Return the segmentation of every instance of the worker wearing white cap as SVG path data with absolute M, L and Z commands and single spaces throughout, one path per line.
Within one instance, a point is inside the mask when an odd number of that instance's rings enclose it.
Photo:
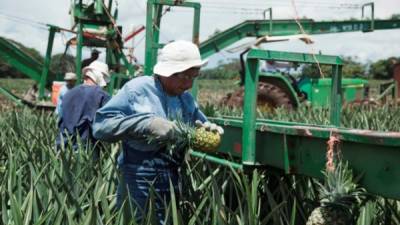
M 169 181 L 171 180 L 176 194 L 179 195 L 179 170 L 184 158 L 184 149 L 188 146 L 180 146 L 173 151 L 167 148 L 165 142 L 176 140 L 174 136 L 175 123 L 171 120 L 179 119 L 191 125 L 204 123 L 208 120 L 199 109 L 197 104 L 191 95 L 187 90 L 191 88 L 194 80 L 199 74 L 200 67 L 206 63 L 201 57 L 198 47 L 193 43 L 186 41 L 175 41 L 164 46 L 158 57 L 158 61 L 154 68 L 154 76 L 142 76 L 134 79 L 125 84 L 119 92 L 103 107 L 97 111 L 93 128 L 94 137 L 107 141 L 117 141 L 122 140 L 122 152 L 119 157 L 118 161 L 123 177 L 117 193 L 117 202 L 119 206 L 128 196 L 124 190 L 127 188 L 134 204 L 141 209 L 137 210 L 136 219 L 141 220 L 142 212 L 146 212 L 145 206 L 149 196 L 150 181 L 157 192 L 155 201 L 156 213 L 159 224 L 164 224 L 165 204 L 168 204 L 170 197 L 170 188 Z M 149 142 L 145 137 L 149 135 L 157 138 L 158 142 Z M 222 133 L 223 129 L 214 124 L 212 127 Z
M 91 148 L 96 142 L 91 133 L 91 127 L 95 114 L 96 110 L 103 106 L 108 101 L 110 97 L 102 88 L 102 87 L 106 86 L 109 79 L 108 65 L 98 61 L 94 61 L 88 66 L 82 69 L 83 75 L 84 83 L 73 88 L 66 93 L 63 99 L 61 107 L 61 115 L 59 125 L 60 134 L 57 137 L 57 145 L 60 150 L 66 147 L 68 143 L 68 139 L 71 139 L 73 149 L 76 151 L 79 146 L 86 148 Z M 78 142 L 78 137 L 82 141 L 81 145 Z M 98 155 L 98 152 L 93 153 Z
M 58 98 L 57 99 L 57 103 L 55 113 L 59 116 L 61 116 L 61 110 L 62 112 L 61 105 L 62 101 L 65 94 L 71 89 L 75 86 L 77 78 L 76 74 L 71 72 L 67 72 L 64 77 L 65 85 L 62 86 L 59 92 Z

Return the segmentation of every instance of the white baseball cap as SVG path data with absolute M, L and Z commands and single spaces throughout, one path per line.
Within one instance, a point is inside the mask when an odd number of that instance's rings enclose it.
M 82 71 L 84 76 L 88 76 L 89 77 L 98 85 L 102 87 L 106 86 L 110 79 L 109 78 L 109 72 L 108 65 L 102 62 L 95 60 L 97 61 L 93 61 L 89 66 L 85 67 L 84 67 Z
M 65 81 L 70 80 L 77 80 L 77 78 L 76 74 L 71 72 L 67 72 L 64 77 L 64 80 L 67 80 Z
M 154 68 L 154 73 L 161 76 L 168 77 L 176 73 L 184 71 L 193 67 L 200 67 L 206 64 L 208 60 L 201 60 L 201 56 L 199 50 L 197 46 L 191 42 L 182 40 L 178 40 L 167 44 L 161 50 L 158 56 L 157 63 Z

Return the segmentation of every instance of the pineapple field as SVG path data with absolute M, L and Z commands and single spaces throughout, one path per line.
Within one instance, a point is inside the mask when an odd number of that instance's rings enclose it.
M 325 179 L 316 179 L 300 175 L 285 174 L 279 171 L 261 168 L 250 171 L 239 170 L 232 167 L 220 165 L 198 157 L 187 157 L 182 172 L 182 192 L 178 200 L 172 192 L 170 205 L 166 206 L 166 224 L 305 224 L 309 225 L 320 224 L 400 224 L 400 201 L 371 194 L 357 183 L 361 175 L 353 173 L 351 164 L 340 161 L 340 157 L 335 159 L 335 169 L 323 171 Z M 118 144 L 106 145 L 99 159 L 93 162 L 91 152 L 55 151 L 56 119 L 52 113 L 36 111 L 24 108 L 1 110 L 0 125 L 1 132 L 0 171 L 0 220 L 2 224 L 154 224 L 154 210 L 150 204 L 147 215 L 140 221 L 129 220 L 136 211 L 135 207 L 126 203 L 120 208 L 116 207 L 116 188 L 120 178 L 116 161 L 119 148 Z M 381 131 L 399 131 L 400 109 L 388 104 L 380 106 L 355 106 L 343 109 L 341 123 L 343 127 Z M 304 107 L 292 112 L 282 108 L 273 112 L 265 111 L 261 108 L 256 112 L 259 119 L 266 119 L 314 124 L 329 124 L 329 109 Z M 201 108 L 209 117 L 240 117 L 244 114 L 241 109 L 226 108 L 201 100 Z M 182 127 L 182 136 L 189 135 L 195 148 L 201 148 L 195 136 L 200 135 L 202 139 L 207 139 L 209 134 L 196 132 L 195 128 Z M 206 86 L 202 86 L 200 93 L 210 93 Z M 238 159 L 226 158 L 232 162 Z M 326 149 L 328 145 L 321 146 L 321 149 Z
M 0 37 L 0 79 L 0 98 L 0 224 L 21 225 L 152 225 L 156 224 L 177 225 L 377 225 L 400 224 L 400 91 L 400 58 L 396 57 L 396 37 L 400 28 L 399 4 L 394 0 L 373 2 L 301 1 L 199 1 L 165 0 L 130 1 L 78 0 L 64 2 L 50 1 L 23 3 L 9 1 L 2 5 Z M 112 97 L 127 83 L 140 76 L 149 80 L 149 92 L 138 86 L 123 89 L 127 93 L 114 99 L 121 109 L 105 102 L 97 118 L 86 118 L 84 134 L 71 137 L 63 127 L 67 117 L 79 111 L 64 98 L 62 108 L 75 111 L 55 115 L 54 109 L 64 90 L 61 81 L 71 88 L 85 82 L 100 86 Z M 204 118 L 191 98 L 186 103 L 182 93 L 190 89 L 209 121 Z M 82 143 L 80 139 L 86 135 L 114 143 Z M 160 85 L 152 80 L 146 75 L 159 77 Z M 129 125 L 115 122 L 119 116 Z M 153 115 L 161 117 L 158 124 Z M 154 98 L 148 98 L 154 88 Z

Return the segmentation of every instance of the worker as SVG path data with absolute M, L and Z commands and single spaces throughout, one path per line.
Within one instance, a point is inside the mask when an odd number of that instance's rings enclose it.
M 75 86 L 77 78 L 76 74 L 71 72 L 67 72 L 64 77 L 64 82 L 65 80 L 66 84 L 62 86 L 59 92 L 58 98 L 57 99 L 57 103 L 55 112 L 60 118 L 61 114 L 61 105 L 64 95 L 71 89 Z
M 172 120 L 180 118 L 183 122 L 193 125 L 197 123 L 201 125 L 208 120 L 200 110 L 196 102 L 187 90 L 191 88 L 194 80 L 199 74 L 200 67 L 207 62 L 201 60 L 198 47 L 189 41 L 175 41 L 164 46 L 158 57 L 158 61 L 154 68 L 154 76 L 141 76 L 133 79 L 124 85 L 120 91 L 103 107 L 97 111 L 93 127 L 93 134 L 96 139 L 112 142 L 122 140 L 122 150 L 117 161 L 122 174 L 122 179 L 119 185 L 117 193 L 117 203 L 119 207 L 127 198 L 127 192 L 138 208 L 136 217 L 138 221 L 143 217 L 142 212 L 146 212 L 146 203 L 149 199 L 151 186 L 157 191 L 155 200 L 157 223 L 163 224 L 165 207 L 170 201 L 170 186 L 169 181 L 171 180 L 176 195 L 179 196 L 179 169 L 184 158 L 183 149 L 175 149 L 175 154 L 169 155 L 164 142 L 149 142 L 145 137 L 149 135 L 164 140 L 174 141 L 174 134 L 175 124 Z M 222 133 L 223 129 L 213 123 L 210 127 Z
M 81 68 L 84 68 L 90 65 L 90 64 L 98 59 L 99 55 L 101 52 L 96 49 L 93 49 L 91 52 L 91 57 L 84 60 L 82 62 Z
M 82 72 L 84 81 L 83 84 L 77 86 L 68 91 L 63 98 L 61 106 L 61 116 L 58 124 L 59 130 L 59 134 L 56 141 L 58 149 L 64 149 L 69 142 L 76 151 L 79 146 L 78 139 L 80 139 L 82 146 L 86 149 L 92 148 L 97 150 L 94 154 L 98 155 L 98 149 L 93 147 L 96 141 L 91 134 L 91 127 L 95 114 L 96 110 L 103 106 L 111 97 L 102 88 L 107 85 L 109 73 L 107 65 L 99 61 L 94 61 L 88 66 L 84 68 Z
M 30 102 L 34 102 L 38 99 L 39 95 L 39 91 L 37 83 L 34 83 L 31 88 L 29 88 L 27 92 L 25 94 L 23 98 L 25 100 Z

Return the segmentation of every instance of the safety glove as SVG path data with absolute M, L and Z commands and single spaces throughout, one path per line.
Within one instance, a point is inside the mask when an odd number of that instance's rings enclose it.
M 224 133 L 224 129 L 216 124 L 214 123 L 210 123 L 212 122 L 207 121 L 203 123 L 199 120 L 196 120 L 195 123 L 197 128 L 203 127 L 208 131 L 218 132 L 221 135 L 225 134 Z
M 175 137 L 175 132 L 177 129 L 177 127 L 175 123 L 166 119 L 160 117 L 156 117 L 149 123 L 148 128 L 150 135 L 151 136 L 158 140 L 173 140 Z
M 197 150 L 205 152 L 216 152 L 221 142 L 221 139 L 224 132 L 223 128 L 213 123 L 207 122 L 203 123 L 200 121 L 195 121 L 196 127 L 196 128 L 193 133 L 191 147 L 195 150 Z

